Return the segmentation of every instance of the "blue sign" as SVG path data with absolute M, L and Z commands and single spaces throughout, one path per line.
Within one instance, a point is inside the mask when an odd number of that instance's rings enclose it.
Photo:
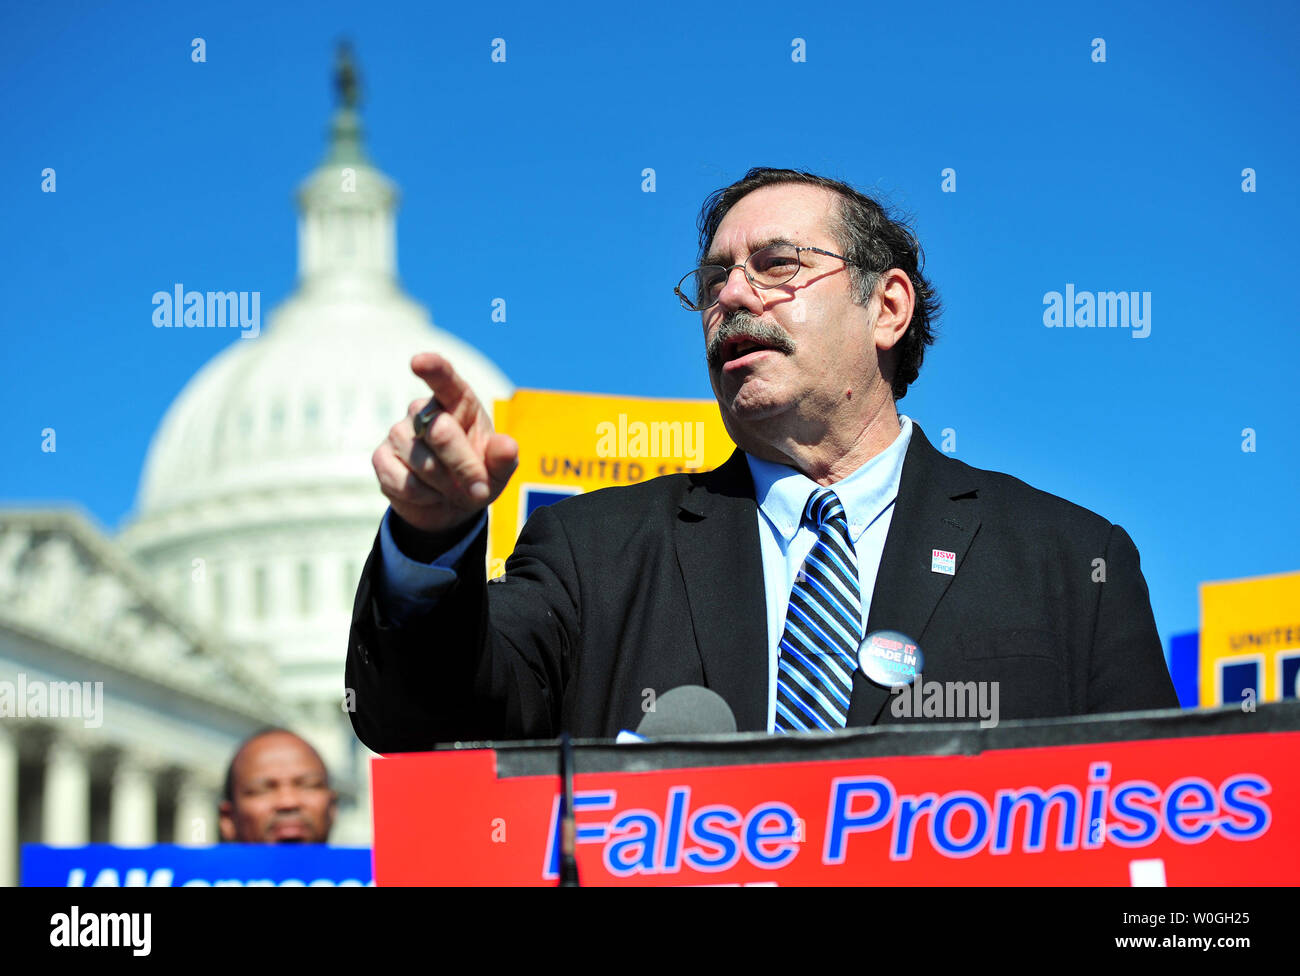
M 1280 688 L 1278 693 L 1281 700 L 1287 700 L 1300 698 L 1300 653 L 1294 652 L 1279 652 L 1277 659 L 1278 660 Z
M 1228 657 L 1220 658 L 1217 662 L 1221 680 L 1221 693 L 1220 702 L 1225 705 L 1238 705 L 1249 696 L 1251 700 L 1258 701 L 1263 693 L 1260 656 L 1256 655 L 1240 658 Z
M 1168 663 L 1171 676 L 1181 708 L 1197 708 L 1199 704 L 1199 631 L 1171 636 Z
M 543 489 L 530 486 L 525 487 L 524 515 L 525 521 L 537 509 L 557 502 L 581 493 L 579 490 L 561 488 Z
M 322 845 L 276 845 L 224 844 L 201 848 L 167 845 L 131 848 L 100 844 L 69 848 L 25 843 L 22 850 L 21 885 L 29 887 L 161 887 L 173 886 L 260 887 L 356 887 L 373 885 L 372 851 L 367 848 L 339 848 Z

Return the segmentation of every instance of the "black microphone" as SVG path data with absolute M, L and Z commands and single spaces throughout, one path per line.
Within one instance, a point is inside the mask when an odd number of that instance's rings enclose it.
M 734 733 L 737 729 L 734 713 L 722 696 L 702 686 L 688 685 L 675 688 L 658 697 L 651 711 L 646 712 L 636 731 L 638 735 L 649 737 L 681 736 L 701 734 Z
M 573 769 L 571 740 L 568 731 L 563 731 L 560 736 L 560 774 L 562 791 L 559 821 L 557 826 L 560 832 L 560 856 L 559 887 L 576 887 L 580 886 L 576 856 L 576 827 L 573 805 Z

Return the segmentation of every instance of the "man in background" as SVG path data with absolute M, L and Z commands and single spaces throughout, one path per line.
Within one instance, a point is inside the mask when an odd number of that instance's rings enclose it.
M 222 839 L 227 842 L 272 844 L 285 843 L 326 844 L 336 814 L 337 794 L 330 788 L 327 768 L 318 753 L 304 739 L 285 729 L 270 728 L 259 731 L 242 743 L 232 759 L 226 777 L 224 799 L 219 808 L 219 823 Z

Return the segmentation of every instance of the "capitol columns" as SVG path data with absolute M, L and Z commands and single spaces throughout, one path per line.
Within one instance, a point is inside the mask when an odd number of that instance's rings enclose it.
M 125 847 L 150 845 L 156 842 L 157 803 L 154 771 L 149 763 L 136 753 L 128 751 L 121 753 L 113 773 L 109 809 L 109 843 Z
M 176 844 L 186 846 L 206 846 L 216 844 L 219 838 L 217 822 L 218 799 L 215 790 L 191 772 L 182 778 L 177 788 L 173 837 Z
M 41 836 L 43 843 L 55 846 L 80 846 L 89 843 L 90 798 L 90 772 L 88 755 L 82 742 L 64 733 L 57 736 L 51 743 L 46 757 Z
M 15 886 L 18 882 L 18 771 L 19 763 L 17 731 L 12 722 L 0 721 L 0 886 Z

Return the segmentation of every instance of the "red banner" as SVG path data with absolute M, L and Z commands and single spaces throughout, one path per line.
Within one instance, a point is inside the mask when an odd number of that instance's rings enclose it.
M 1300 789 L 1296 774 L 1300 732 L 1290 731 L 992 750 L 969 756 L 898 756 L 721 766 L 692 766 L 643 772 L 577 773 L 574 784 L 578 864 L 583 885 L 795 884 L 800 885 L 1300 885 Z M 483 749 L 385 757 L 373 762 L 376 884 L 384 885 L 447 884 L 555 885 L 557 873 L 556 828 L 558 781 L 556 775 L 497 777 L 495 750 Z

